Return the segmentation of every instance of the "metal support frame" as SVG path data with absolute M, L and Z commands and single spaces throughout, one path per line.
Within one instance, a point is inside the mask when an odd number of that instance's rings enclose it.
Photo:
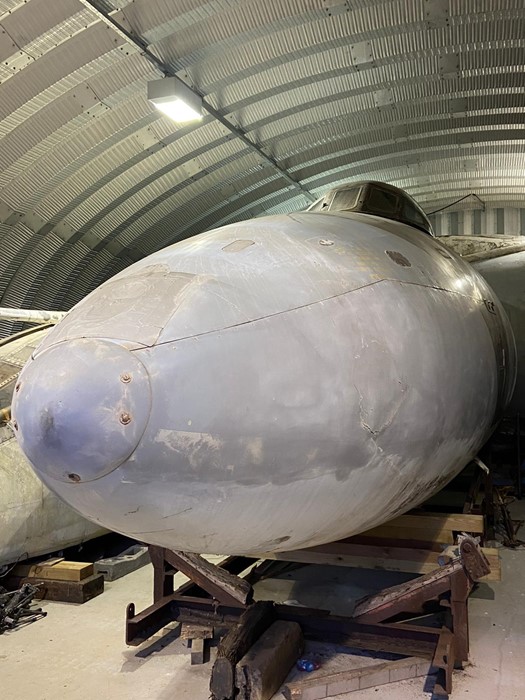
M 467 660 L 469 648 L 468 621 L 468 597 L 474 582 L 491 570 L 475 539 L 464 535 L 459 541 L 459 555 L 447 564 L 433 572 L 358 601 L 353 618 L 332 615 L 326 610 L 274 604 L 275 619 L 299 622 L 305 638 L 374 651 L 416 656 L 429 659 L 440 674 L 434 690 L 436 695 L 448 695 L 452 688 L 452 670 Z M 184 573 L 192 579 L 177 590 L 173 591 L 173 578 L 178 560 L 175 554 L 164 549 L 152 546 L 150 550 L 154 571 L 154 604 L 136 614 L 134 603 L 128 604 L 126 616 L 126 644 L 139 645 L 172 621 L 205 625 L 217 628 L 228 628 L 237 624 L 241 615 L 249 606 L 231 598 L 220 583 L 224 572 L 234 577 L 250 568 L 257 560 L 246 557 L 229 557 L 220 563 L 221 576 L 214 574 L 213 580 L 204 580 L 200 571 L 196 576 L 185 563 Z M 431 600 L 447 609 L 448 624 L 440 629 L 412 625 L 408 622 L 390 622 L 402 613 L 420 614 Z M 284 562 L 263 562 L 248 571 L 242 580 L 249 585 L 270 574 L 276 566 L 282 566 Z

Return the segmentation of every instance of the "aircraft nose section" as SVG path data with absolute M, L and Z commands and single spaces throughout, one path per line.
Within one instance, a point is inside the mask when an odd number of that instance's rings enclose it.
M 68 482 L 89 482 L 104 476 L 122 464 L 135 450 L 147 425 L 151 408 L 151 389 L 147 370 L 137 357 L 120 344 L 102 339 L 76 339 L 54 345 L 40 353 L 25 366 L 19 378 L 13 399 L 13 427 L 23 451 L 40 476 Z

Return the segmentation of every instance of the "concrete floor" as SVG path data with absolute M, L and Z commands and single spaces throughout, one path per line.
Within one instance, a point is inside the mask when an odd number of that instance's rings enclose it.
M 43 605 L 49 616 L 29 626 L 3 635 L 0 639 L 1 697 L 17 700 L 85 700 L 89 698 L 140 700 L 209 700 L 208 686 L 211 664 L 190 667 L 189 652 L 177 638 L 176 625 L 171 625 L 139 648 L 127 648 L 124 642 L 124 621 L 126 604 L 133 601 L 139 611 L 151 603 L 152 569 L 148 566 L 106 586 L 104 594 L 81 606 L 49 602 Z M 453 699 L 458 700 L 524 700 L 525 689 L 525 550 L 501 550 L 503 578 L 502 582 L 481 585 L 470 599 L 471 663 L 463 672 L 455 672 Z M 302 603 L 334 608 L 343 613 L 351 606 L 354 599 L 373 589 L 394 583 L 396 575 L 386 572 L 367 572 L 329 567 L 313 567 L 310 571 L 299 569 L 286 577 L 264 582 L 257 589 L 257 598 L 268 598 L 270 593 L 276 600 L 297 600 Z M 424 691 L 422 678 L 337 696 L 338 700 L 408 700 L 424 698 L 430 700 L 432 694 Z

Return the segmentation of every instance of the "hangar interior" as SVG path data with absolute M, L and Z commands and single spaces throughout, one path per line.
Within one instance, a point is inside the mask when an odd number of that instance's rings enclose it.
M 479 436 L 441 439 L 428 448 L 427 462 L 465 445 L 449 470 L 436 477 L 435 492 L 468 464 L 468 476 L 437 516 L 439 493 L 427 509 L 404 515 L 420 498 L 391 509 L 405 524 L 395 561 L 413 559 L 408 570 L 390 563 L 392 530 L 363 543 L 358 536 L 384 526 L 377 517 L 350 531 L 352 551 L 323 549 L 307 560 L 296 552 L 329 545 L 326 536 L 306 537 L 288 561 L 273 538 L 267 548 L 234 545 L 221 551 L 238 560 L 221 566 L 237 579 L 244 554 L 273 554 L 273 574 L 251 573 L 252 596 L 287 603 L 278 623 L 299 625 L 301 606 L 352 616 L 356 600 L 433 572 L 413 564 L 445 552 L 445 567 L 457 565 L 456 534 L 466 532 L 482 540 L 472 544 L 492 573 L 465 573 L 470 595 L 470 653 L 453 676 L 453 697 L 510 700 L 523 697 L 525 630 L 522 544 L 517 524 L 524 516 L 520 403 L 525 400 L 525 212 L 524 86 L 525 8 L 521 0 L 25 0 L 0 0 L 0 490 L 1 555 L 0 622 L 12 600 L 2 586 L 29 555 L 79 563 L 99 554 L 108 529 L 128 535 L 145 532 L 116 526 L 112 518 L 85 512 L 88 507 L 52 487 L 63 500 L 52 495 L 27 464 L 29 411 L 36 413 L 43 374 L 58 403 L 71 400 L 52 373 L 67 367 L 86 383 L 117 360 L 77 345 L 108 308 L 108 329 L 131 309 L 124 287 L 98 287 L 125 283 L 146 257 L 173 245 L 186 259 L 179 275 L 213 275 L 218 268 L 197 257 L 200 243 L 218 240 L 237 255 L 266 244 L 270 251 L 253 277 L 267 280 L 231 293 L 232 278 L 204 301 L 223 299 L 202 335 L 211 335 L 222 313 L 235 327 L 317 305 L 309 291 L 313 273 L 294 263 L 314 236 L 317 266 L 332 252 L 356 255 L 354 297 L 394 276 L 403 289 L 432 290 L 418 302 L 394 291 L 381 310 L 366 296 L 359 328 L 372 339 L 355 372 L 378 385 L 376 402 L 391 400 L 396 407 L 377 430 L 363 406 L 364 385 L 356 379 L 357 412 L 370 446 L 392 421 L 405 445 L 419 445 L 426 430 L 422 412 L 406 425 L 385 384 L 417 334 L 430 344 L 425 376 L 438 376 L 436 394 L 416 392 L 435 418 L 427 442 L 437 423 L 462 422 Z M 133 600 L 140 611 L 169 594 L 185 581 L 184 571 L 214 577 L 193 560 L 162 558 L 154 541 L 153 563 L 106 584 L 104 593 L 80 605 L 43 599 L 44 618 L 6 630 L 2 642 L 6 693 L 13 698 L 85 698 L 97 693 L 109 698 L 210 698 L 210 674 L 218 646 L 202 628 L 186 647 L 174 620 L 135 649 L 123 642 L 125 606 Z M 304 653 L 321 666 L 309 673 L 296 669 L 288 687 L 265 680 L 260 691 L 245 685 L 218 699 L 429 698 L 439 694 L 414 663 L 393 673 L 379 667 L 367 686 L 355 669 L 378 660 L 366 652 L 352 657 L 345 648 L 327 649 L 318 638 Z M 406 219 L 393 247 L 382 242 L 397 215 L 368 211 L 364 184 L 357 197 L 360 207 L 343 209 L 360 231 L 349 249 L 333 223 L 338 212 L 305 211 L 336 188 L 372 181 L 404 190 L 418 204 L 436 239 L 418 230 L 419 243 L 413 244 Z M 347 291 L 331 266 L 325 273 L 324 311 L 280 352 L 298 359 L 316 327 L 320 346 L 333 346 L 340 365 L 346 340 L 335 342 L 339 314 L 328 303 Z M 410 314 L 410 303 L 427 310 L 387 362 L 375 344 L 374 328 Z M 188 364 L 195 382 L 217 379 L 217 388 L 201 395 L 203 403 L 226 401 L 232 381 L 203 349 L 201 366 Z M 409 529 L 426 516 L 457 523 L 424 551 Z M 230 357 L 240 376 L 271 377 L 281 357 L 270 341 L 263 363 Z M 177 122 L 155 107 L 156 91 L 170 90 L 199 114 Z M 438 635 L 446 687 L 462 661 L 446 636 Z M 308 391 L 289 391 L 290 366 L 274 379 L 294 412 L 310 400 Z M 318 396 L 308 419 L 334 445 L 333 416 L 319 429 L 324 403 Z M 48 487 L 59 456 L 56 450 L 40 471 L 43 442 L 30 459 Z M 94 380 L 92 393 L 68 419 L 78 425 L 99 399 Z M 65 341 L 78 352 L 31 370 Z M 170 300 L 168 286 L 145 307 L 141 323 Z M 129 396 L 142 369 L 128 375 L 124 366 L 118 400 Z M 456 307 L 438 302 L 454 268 Z M 282 441 L 283 455 L 294 450 L 296 412 Z M 62 435 L 73 465 L 83 448 L 73 429 L 70 442 Z M 136 642 L 144 632 L 128 608 L 127 633 Z M 136 414 L 121 409 L 119 430 L 134 430 Z M 188 311 L 188 337 L 197 336 L 199 305 Z M 284 495 L 280 509 L 293 511 L 284 477 L 273 486 Z M 378 658 L 400 664 L 399 640 Z M 66 476 L 82 490 L 89 479 L 71 466 Z M 293 641 L 275 641 L 274 656 L 288 658 Z M 377 480 L 378 495 L 402 477 L 399 466 L 386 481 Z M 115 433 L 100 449 L 103 458 L 121 448 Z M 218 588 L 204 588 L 210 601 L 231 585 L 219 578 Z M 259 442 L 244 450 L 260 468 Z M 380 510 L 380 495 L 363 503 L 360 510 Z M 189 662 L 205 646 L 211 658 L 203 664 Z M 302 376 L 323 374 L 312 359 Z M 115 482 L 95 499 L 117 497 Z M 433 320 L 458 336 L 434 333 Z M 377 548 L 365 567 L 362 546 Z M 316 500 L 301 510 L 315 520 Z M 369 248 L 360 238 L 375 226 Z M 334 528 L 336 544 L 344 541 L 343 528 Z M 311 235 L 305 233 L 312 220 L 322 223 Z M 219 485 L 213 499 L 228 501 Z M 224 420 L 235 426 L 236 407 Z M 184 439 L 199 429 L 188 422 Z M 37 575 L 26 566 L 24 582 Z M 26 382 L 17 379 L 27 361 Z M 279 282 L 268 279 L 280 265 Z M 440 259 L 425 270 L 427 256 Z M 295 227 L 288 237 L 284 220 Z M 333 565 L 342 555 L 348 566 Z M 256 353 L 256 340 L 244 346 Z M 237 308 L 252 304 L 244 316 Z M 329 390 L 338 396 L 337 379 Z M 462 640 L 468 646 L 468 622 Z

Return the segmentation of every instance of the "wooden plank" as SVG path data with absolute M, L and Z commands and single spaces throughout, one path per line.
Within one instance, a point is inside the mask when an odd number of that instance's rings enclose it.
M 430 528 L 426 529 L 422 528 L 414 529 L 409 526 L 401 527 L 386 524 L 361 533 L 361 537 L 387 538 L 395 540 L 402 539 L 400 540 L 414 539 L 421 541 L 436 542 L 444 544 L 454 544 L 454 535 L 452 530 L 443 528 L 439 529 Z
M 484 519 L 482 515 L 459 514 L 440 514 L 428 512 L 415 515 L 411 514 L 400 516 L 384 524 L 361 533 L 361 537 L 367 537 L 430 541 L 452 544 L 454 540 L 453 532 L 465 532 L 479 534 L 484 533 Z
M 20 564 L 15 567 L 13 571 L 13 575 L 23 577 L 45 579 L 45 580 L 80 581 L 93 575 L 94 573 L 94 568 L 92 563 L 67 561 L 61 560 L 52 560 L 43 562 L 36 564 Z
M 342 542 L 338 542 L 320 546 L 287 552 L 273 552 L 262 554 L 260 558 L 303 563 L 373 569 L 380 569 L 420 574 L 427 574 L 439 568 L 438 559 L 439 553 L 433 551 L 391 547 L 382 547 L 359 545 Z M 499 554 L 487 553 L 486 549 L 482 548 L 491 565 L 491 572 L 480 580 L 487 581 L 493 581 L 500 580 L 500 569 Z
M 43 599 L 48 600 L 82 604 L 102 593 L 104 589 L 104 578 L 102 574 L 96 574 L 80 581 L 68 581 L 47 579 L 43 579 L 36 577 L 27 577 L 23 578 L 13 577 L 9 579 L 9 584 L 19 587 L 24 583 L 30 583 L 38 587 L 38 592 L 35 596 L 36 599 Z
M 427 658 L 433 658 L 437 641 L 440 633 L 434 629 L 406 624 L 369 624 L 359 623 L 344 617 L 332 615 L 321 617 L 300 613 L 298 608 L 294 609 L 290 606 L 278 607 L 278 618 L 297 621 L 301 626 L 305 639 L 320 641 L 355 648 L 394 653 L 408 656 L 412 655 Z
M 189 640 L 198 639 L 212 639 L 214 632 L 214 628 L 210 626 L 206 626 L 193 624 L 183 623 L 181 629 L 180 638 L 183 640 L 191 639 Z
M 184 574 L 213 597 L 227 605 L 239 605 L 243 606 L 253 601 L 253 590 L 251 584 L 247 581 L 231 574 L 226 570 L 209 562 L 198 554 L 164 549 L 164 557 L 168 563 Z
M 260 555 L 266 559 L 273 559 L 285 561 L 360 568 L 381 569 L 414 573 L 428 573 L 439 567 L 438 560 L 439 553 L 433 551 L 391 547 L 382 547 L 362 545 L 356 545 L 344 542 L 338 542 L 325 545 L 287 552 L 267 553 Z
M 374 546 L 366 544 L 354 544 L 350 542 L 341 541 L 317 546 L 298 551 L 318 552 L 330 555 L 346 557 L 351 556 L 359 558 L 388 559 L 411 561 L 425 563 L 431 563 L 434 567 L 438 565 L 438 559 L 440 552 L 424 549 L 399 547 L 393 546 Z M 284 556 L 289 552 L 278 553 Z M 268 557 L 265 553 L 264 558 Z
M 447 514 L 428 512 L 422 512 L 417 514 L 410 514 L 399 516 L 385 524 L 397 527 L 406 527 L 426 529 L 432 528 L 441 529 L 446 529 L 454 531 L 464 531 L 470 533 L 480 534 L 483 533 L 484 523 L 484 519 L 482 515 L 461 514 Z
M 491 570 L 489 574 L 479 579 L 480 582 L 495 581 L 501 581 L 501 567 L 500 550 L 497 548 L 481 548 L 483 552 L 488 559 Z
M 433 551 L 439 553 L 443 551 L 444 544 L 439 542 L 419 541 L 413 538 L 409 539 L 395 539 L 387 537 L 372 537 L 356 535 L 340 541 L 352 544 L 364 544 L 368 546 L 393 547 L 397 548 L 400 547 L 407 549 Z

